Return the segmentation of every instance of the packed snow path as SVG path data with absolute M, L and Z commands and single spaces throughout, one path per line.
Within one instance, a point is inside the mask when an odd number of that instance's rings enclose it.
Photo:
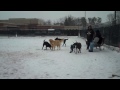
M 51 36 L 48 36 L 44 37 L 9 37 L 11 38 L 5 37 L 0 37 L 0 79 L 120 79 L 120 53 L 116 52 L 117 51 L 112 51 L 106 48 L 103 49 L 105 50 L 99 51 L 99 49 L 94 49 L 94 52 L 88 52 L 86 49 L 86 45 L 84 39 L 76 37 L 77 36 L 68 36 L 70 37 L 65 36 L 61 36 L 58 38 L 66 38 L 70 39 L 66 42 L 67 46 L 66 47 L 62 46 L 60 50 L 51 51 L 48 47 L 48 50 L 42 50 L 43 39 L 44 40 L 45 38 L 47 42 L 50 39 L 55 39 L 56 37 Z M 82 48 L 81 53 L 77 54 L 73 53 L 69 53 L 70 51 L 70 45 L 74 43 L 72 42 L 77 42 L 75 41 L 81 42 L 82 46 Z

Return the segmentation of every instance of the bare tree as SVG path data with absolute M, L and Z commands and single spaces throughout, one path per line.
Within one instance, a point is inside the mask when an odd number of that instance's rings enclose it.
M 97 19 L 97 23 L 100 24 L 101 24 L 102 20 L 102 18 L 98 17 Z
M 74 18 L 74 22 L 75 26 L 80 25 L 81 25 L 81 18 Z
M 83 18 L 82 16 L 81 20 L 82 26 L 85 28 L 87 24 L 87 22 L 84 16 Z
M 115 14 L 110 13 L 112 14 L 109 14 L 107 15 L 108 21 L 112 26 L 114 21 L 115 20 L 114 15 Z
M 75 26 L 74 17 L 70 15 L 67 17 L 65 17 L 65 20 L 64 25 L 69 26 Z
M 89 25 L 90 24 L 92 24 L 92 18 L 88 18 Z
M 94 25 L 96 25 L 97 21 L 97 19 L 98 18 L 94 17 L 93 18 Z
M 91 18 L 88 18 L 89 25 L 90 24 L 92 25 L 99 24 L 102 22 L 102 18 L 98 17 L 97 18 L 95 17 Z
M 52 24 L 51 20 L 48 20 L 44 22 L 44 25 L 52 25 Z

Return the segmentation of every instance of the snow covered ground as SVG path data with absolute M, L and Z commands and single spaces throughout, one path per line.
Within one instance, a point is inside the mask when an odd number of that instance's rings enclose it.
M 104 48 L 104 50 L 100 51 L 98 50 L 100 49 L 94 49 L 94 52 L 88 52 L 86 49 L 86 45 L 84 39 L 76 37 L 77 36 L 62 36 L 58 38 L 68 38 L 67 45 L 66 47 L 61 46 L 61 50 L 59 50 L 51 51 L 48 47 L 48 50 L 42 50 L 42 45 L 45 38 L 47 42 L 51 37 L 51 39 L 55 39 L 56 37 L 51 36 L 47 36 L 45 37 L 9 37 L 11 38 L 5 37 L 0 37 L 0 79 L 120 79 L 120 53 Z M 78 41 L 82 43 L 82 49 L 80 54 L 70 53 L 70 45 L 74 42 L 75 42 Z

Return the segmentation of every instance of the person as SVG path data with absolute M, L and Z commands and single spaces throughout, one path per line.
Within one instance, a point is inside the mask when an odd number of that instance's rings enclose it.
M 89 52 L 93 52 L 93 48 L 98 44 L 101 44 L 102 40 L 102 38 L 101 34 L 99 30 L 96 30 L 94 39 L 91 43 L 90 41 L 90 47 Z
M 88 29 L 86 35 L 87 33 L 87 50 L 89 50 L 90 43 L 93 41 L 95 34 L 94 30 L 93 30 L 91 25 L 87 27 L 89 28 Z

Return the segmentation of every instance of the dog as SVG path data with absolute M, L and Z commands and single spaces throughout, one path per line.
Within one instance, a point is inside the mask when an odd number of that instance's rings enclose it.
M 64 39 L 58 40 L 49 39 L 50 45 L 51 43 L 52 50 L 55 50 L 56 45 L 58 50 L 58 46 L 60 51 L 61 42 L 62 44 L 63 40 Z
M 78 53 L 81 53 L 81 48 L 82 46 L 80 42 L 78 42 L 74 43 L 73 45 L 71 45 L 70 49 L 71 49 L 70 53 L 72 53 L 74 49 L 74 52 L 76 51 L 76 55 Z
M 66 48 L 66 40 L 67 40 L 69 39 L 64 39 L 63 46 L 65 45 Z
M 63 46 L 65 45 L 66 48 L 66 41 L 67 40 L 69 39 L 63 39 L 64 40 L 63 43 L 62 47 Z M 58 38 L 54 39 L 57 40 L 63 40 L 59 38 Z
M 45 45 L 46 47 L 46 51 L 48 46 L 51 50 L 51 44 L 44 40 L 43 43 L 42 51 Z

